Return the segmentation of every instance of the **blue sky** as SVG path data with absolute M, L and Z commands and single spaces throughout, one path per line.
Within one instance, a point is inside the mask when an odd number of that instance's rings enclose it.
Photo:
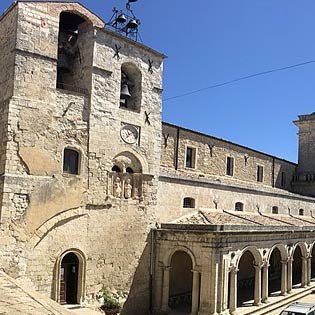
M 164 99 L 170 97 L 251 74 L 315 59 L 315 0 L 196 0 L 192 1 L 166 0 L 138 0 L 133 6 L 135 12 L 142 22 L 140 31 L 144 44 L 168 55 L 164 70 Z M 300 114 L 315 112 L 315 63 L 306 66 L 259 77 L 180 98 L 163 102 L 163 120 L 222 138 L 293 161 L 297 161 L 297 129 L 292 122 Z M 106 20 L 110 19 L 112 7 L 124 8 L 125 1 L 103 0 L 84 0 L 81 2 Z M 10 5 L 11 1 L 1 0 L 0 12 Z

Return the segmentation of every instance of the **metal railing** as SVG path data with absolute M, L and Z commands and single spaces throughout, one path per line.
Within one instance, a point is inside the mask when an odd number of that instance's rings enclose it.
M 57 89 L 59 89 L 74 92 L 79 94 L 88 95 L 89 95 L 89 91 L 87 89 L 71 85 L 60 82 L 57 82 Z

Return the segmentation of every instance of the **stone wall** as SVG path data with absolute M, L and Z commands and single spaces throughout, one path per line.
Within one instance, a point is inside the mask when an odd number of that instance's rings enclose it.
M 144 315 L 149 308 L 149 285 L 150 255 L 149 232 L 156 219 L 157 190 L 160 160 L 161 116 L 161 88 L 163 55 L 130 40 L 102 29 L 103 23 L 78 3 L 22 2 L 18 4 L 17 46 L 15 62 L 15 77 L 14 93 L 6 109 L 8 118 L 3 124 L 3 133 L 8 139 L 6 147 L 6 165 L 3 180 L 2 226 L 0 258 L 2 268 L 12 276 L 30 280 L 36 289 L 57 300 L 56 290 L 57 276 L 56 265 L 62 254 L 72 249 L 82 252 L 85 258 L 86 273 L 84 298 L 93 299 L 98 290 L 105 286 L 130 292 L 124 310 L 128 314 L 139 312 Z M 81 63 L 75 63 L 75 80 L 89 92 L 83 94 L 63 89 L 56 89 L 59 15 L 63 9 L 86 17 L 92 23 L 85 29 L 79 41 Z M 141 72 L 141 101 L 138 112 L 120 107 L 120 91 L 121 67 L 123 63 L 137 67 Z M 125 173 L 118 176 L 123 179 L 127 176 L 132 179 L 133 191 L 131 198 L 127 198 L 123 189 L 121 196 L 114 196 L 112 167 L 119 163 Z M 63 148 L 71 148 L 79 152 L 79 175 L 63 173 Z M 122 140 L 120 130 L 123 125 L 131 125 L 137 128 L 140 136 L 135 144 L 128 144 Z M 116 45 L 121 47 L 119 57 L 114 57 Z M 126 173 L 127 166 L 132 167 L 135 173 Z M 149 72 L 149 60 L 153 61 L 153 67 Z
M 220 181 L 226 183 L 237 184 L 246 183 L 246 185 L 257 187 L 277 187 L 287 190 L 291 190 L 291 181 L 296 169 L 296 164 L 284 160 L 223 140 L 179 127 L 164 123 L 163 128 L 161 167 L 161 172 L 165 174 L 172 174 L 180 176 L 207 178 Z M 186 147 L 194 148 L 196 152 L 195 168 L 187 168 L 185 165 Z M 228 156 L 234 157 L 234 172 L 233 176 L 226 175 L 226 160 Z M 257 182 L 257 165 L 263 166 L 263 182 Z M 285 182 L 282 187 L 281 176 L 282 171 L 285 173 Z
M 244 206 L 243 213 L 253 212 L 272 213 L 272 206 L 278 207 L 279 214 L 287 214 L 298 215 L 299 209 L 304 209 L 304 215 L 311 216 L 314 210 L 315 199 L 310 197 L 304 197 L 274 188 L 258 188 L 248 187 L 239 184 L 235 185 L 221 183 L 203 179 L 183 177 L 162 176 L 160 179 L 158 193 L 158 214 L 159 222 L 168 222 L 182 216 L 187 215 L 200 208 L 234 210 L 236 202 L 242 202 Z M 195 199 L 195 208 L 183 208 L 183 200 L 187 197 Z
M 1 69 L 0 80 L 0 102 L 7 100 L 11 95 L 12 97 L 14 82 L 14 62 L 16 43 L 17 14 L 17 10 L 16 5 L 6 12 L 0 19 L 1 28 L 0 31 L 0 65 Z

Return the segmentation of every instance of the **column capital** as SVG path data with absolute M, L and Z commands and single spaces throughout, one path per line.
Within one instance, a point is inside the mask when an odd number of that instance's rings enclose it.
M 255 264 L 253 265 L 255 269 L 256 270 L 261 270 L 264 265 L 265 264 Z
M 239 270 L 236 266 L 230 266 L 229 271 L 231 272 L 229 273 L 236 274 L 237 274 Z
M 191 272 L 194 273 L 200 274 L 202 272 L 198 269 L 192 269 Z
M 304 261 L 305 261 L 309 258 L 307 256 L 305 257 L 306 256 L 301 256 L 301 260 Z
M 287 264 L 289 260 L 290 259 L 286 259 L 284 260 L 280 260 L 281 264 Z
M 162 266 L 162 267 L 164 271 L 168 271 L 173 268 L 170 266 Z

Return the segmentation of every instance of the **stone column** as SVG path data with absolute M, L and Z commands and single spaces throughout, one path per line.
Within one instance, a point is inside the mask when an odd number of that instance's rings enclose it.
M 255 271 L 255 282 L 254 299 L 254 305 L 257 306 L 261 305 L 261 273 L 262 265 L 254 265 Z
M 162 301 L 161 310 L 164 312 L 168 312 L 169 310 L 169 305 L 168 307 L 169 299 L 169 294 L 170 276 L 170 271 L 171 267 L 169 266 L 165 266 L 163 270 L 163 278 L 162 297 Z
M 237 307 L 237 274 L 239 270 L 234 266 L 233 265 L 230 269 L 230 286 L 229 290 L 230 290 L 229 302 L 229 306 L 230 314 L 234 315 Z
M 306 282 L 307 286 L 310 286 L 311 280 L 311 255 L 308 255 L 307 260 L 307 284 Z
M 269 266 L 268 262 L 265 262 L 263 265 L 263 275 L 262 292 L 262 302 L 264 303 L 268 303 L 268 281 L 269 275 L 268 271 Z
M 306 287 L 307 281 L 307 258 L 305 257 L 301 257 L 302 263 L 302 268 L 301 283 L 301 287 L 304 288 Z
M 292 257 L 290 257 L 288 258 L 287 269 L 287 277 L 288 275 L 287 284 L 287 292 L 290 293 L 291 293 L 292 289 L 292 267 L 293 261 Z
M 190 315 L 196 315 L 198 314 L 199 302 L 199 298 L 200 294 L 199 290 L 200 286 L 200 273 L 196 270 L 192 270 L 193 274 L 193 278 L 192 295 L 192 302 L 191 311 Z
M 282 267 L 281 270 L 281 295 L 283 296 L 287 295 L 288 287 L 288 279 L 287 268 L 288 260 L 281 260 Z

